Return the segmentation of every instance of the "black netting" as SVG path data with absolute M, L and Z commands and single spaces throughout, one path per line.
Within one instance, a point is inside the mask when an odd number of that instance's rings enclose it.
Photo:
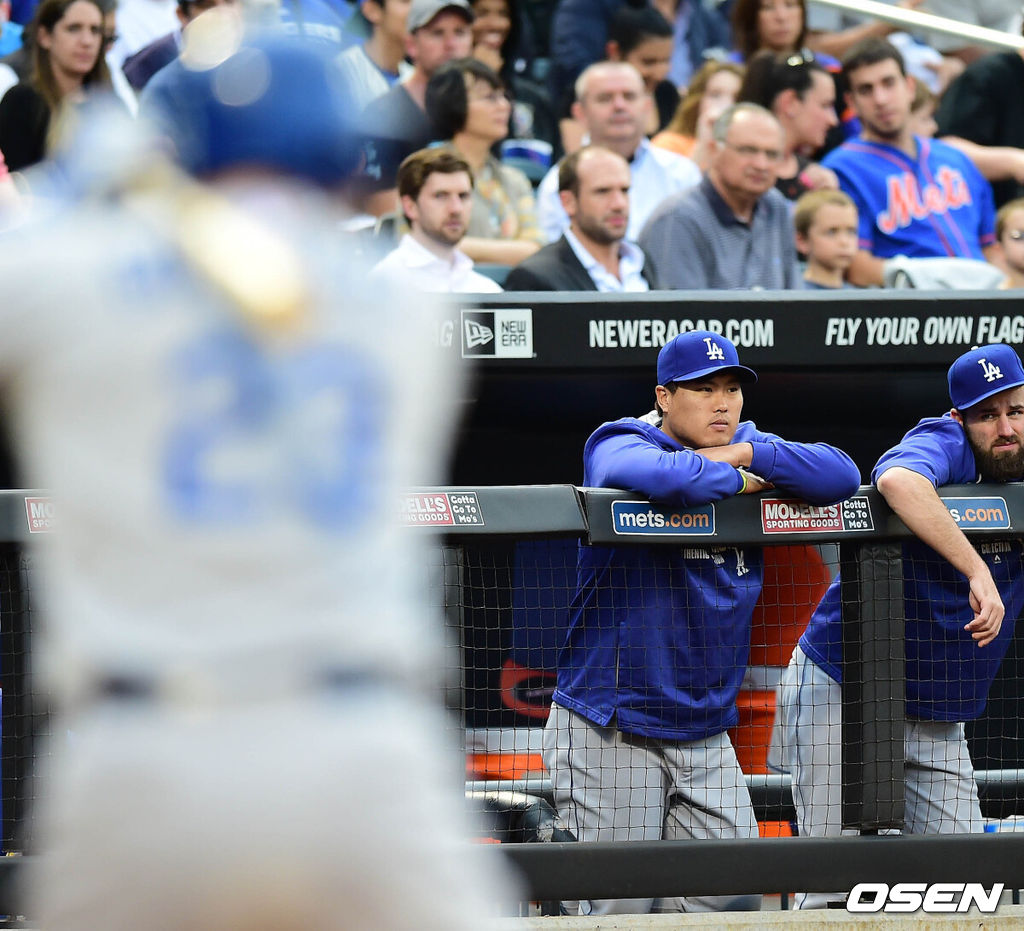
M 29 667 L 33 626 L 32 560 L 13 545 L 5 544 L 0 550 L 0 688 L 2 692 L 2 737 L 0 741 L 0 783 L 2 787 L 2 835 L 4 852 L 23 850 L 29 840 L 25 828 L 27 811 L 33 795 L 33 743 L 46 729 L 45 703 L 34 698 Z

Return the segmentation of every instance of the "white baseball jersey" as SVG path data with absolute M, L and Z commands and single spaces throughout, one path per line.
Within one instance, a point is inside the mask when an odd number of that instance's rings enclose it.
M 413 668 L 436 667 L 440 644 L 425 610 L 423 538 L 398 526 L 398 489 L 435 480 L 439 456 L 447 441 L 452 379 L 435 348 L 430 299 L 391 294 L 378 282 L 370 292 L 358 264 L 344 259 L 345 241 L 309 198 L 287 189 L 238 196 L 283 235 L 266 250 L 273 280 L 296 275 L 311 296 L 300 325 L 280 332 L 251 321 L 184 257 L 175 237 L 187 241 L 193 230 L 167 208 L 179 194 L 136 208 L 96 201 L 7 238 L 0 260 L 0 365 L 12 377 L 10 398 L 26 483 L 53 491 L 59 527 L 44 547 L 50 660 L 59 662 L 59 682 L 71 688 L 106 674 L 177 676 L 214 669 L 222 677 L 258 676 L 268 689 L 333 668 L 379 670 L 399 678 Z M 211 257 L 221 268 L 248 258 L 250 229 L 236 215 L 206 247 L 226 250 Z
M 52 769 L 39 804 L 40 858 L 30 877 L 29 914 L 54 931 L 277 926 L 314 929 L 475 929 L 508 892 L 493 867 L 470 853 L 458 758 L 438 708 L 409 687 L 421 669 L 439 668 L 441 623 L 426 609 L 426 540 L 398 523 L 398 493 L 413 482 L 430 482 L 448 436 L 451 381 L 434 346 L 429 299 L 408 302 L 379 284 L 369 293 L 359 264 L 343 259 L 344 242 L 300 191 L 262 186 L 240 197 L 281 235 L 279 242 L 206 195 L 185 209 L 169 208 L 186 195 L 171 190 L 135 207 L 93 202 L 11 242 L 0 261 L 0 311 L 5 323 L 0 362 L 13 377 L 13 409 L 28 480 L 53 491 L 60 525 L 43 548 L 49 631 L 46 668 L 66 702 L 51 739 Z M 241 260 L 249 283 L 270 267 L 261 289 L 300 285 L 311 296 L 293 327 L 259 324 L 219 290 Z M 102 681 L 127 676 L 143 683 L 143 695 L 118 699 Z M 185 258 L 180 245 L 198 245 L 193 262 Z M 109 700 L 87 700 L 95 687 Z

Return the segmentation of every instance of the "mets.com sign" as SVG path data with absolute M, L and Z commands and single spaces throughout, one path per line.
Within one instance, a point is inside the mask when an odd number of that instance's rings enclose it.
M 613 532 L 620 535 L 675 534 L 689 536 L 709 536 L 715 534 L 715 510 L 712 504 L 690 509 L 663 509 L 642 501 L 614 500 L 611 506 Z
M 960 529 L 1010 529 L 1011 523 L 1006 500 L 1001 497 L 942 497 L 941 500 Z

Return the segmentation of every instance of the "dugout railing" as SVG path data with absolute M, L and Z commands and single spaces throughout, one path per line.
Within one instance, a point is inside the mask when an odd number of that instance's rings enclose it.
M 515 615 L 523 579 L 512 567 L 523 541 L 552 540 L 590 544 L 696 545 L 770 547 L 812 544 L 835 548 L 844 579 L 843 824 L 871 836 L 824 839 L 792 837 L 736 841 L 675 841 L 611 843 L 505 843 L 500 847 L 523 871 L 535 900 L 849 890 L 856 882 L 1003 882 L 1009 890 L 1024 887 L 1024 834 L 1001 833 L 967 836 L 893 836 L 886 831 L 900 828 L 903 820 L 903 606 L 901 542 L 912 535 L 873 489 L 866 486 L 840 506 L 812 511 L 768 493 L 734 498 L 692 511 L 659 509 L 657 513 L 681 515 L 671 530 L 632 525 L 623 533 L 622 510 L 644 499 L 628 493 L 566 486 L 448 487 L 411 494 L 403 510 L 409 523 L 439 528 L 445 533 L 446 611 L 450 625 L 461 633 L 463 696 L 473 694 L 472 644 L 481 625 L 496 638 L 502 614 Z M 956 508 L 964 532 L 979 543 L 1024 538 L 1024 487 L 971 485 L 942 488 L 947 506 Z M 1002 767 L 976 769 L 984 816 L 997 820 L 1024 814 L 1024 770 L 1017 759 Z M 755 774 L 747 776 L 759 819 L 790 819 L 793 813 L 787 776 Z M 466 784 L 473 793 L 511 791 L 550 798 L 550 786 L 542 773 L 518 778 L 472 780 Z M 467 704 L 462 710 L 468 724 L 481 709 Z
M 502 669 L 472 669 L 472 641 L 483 629 L 484 657 L 502 654 L 508 633 L 504 623 L 513 616 L 552 618 L 565 608 L 547 594 L 545 576 L 530 575 L 528 599 L 520 593 L 524 576 L 515 574 L 515 552 L 524 542 L 555 541 L 564 553 L 580 542 L 598 544 L 632 539 L 641 544 L 781 547 L 812 544 L 834 549 L 851 594 L 845 601 L 857 611 L 846 619 L 848 653 L 860 665 L 844 692 L 844 783 L 857 789 L 844 799 L 844 823 L 872 832 L 901 825 L 902 810 L 902 668 L 900 543 L 910 534 L 872 488 L 862 488 L 849 501 L 824 513 L 801 512 L 799 504 L 770 508 L 769 503 L 782 500 L 770 493 L 728 499 L 701 510 L 700 522 L 683 516 L 670 532 L 646 525 L 639 534 L 616 529 L 616 502 L 644 504 L 642 498 L 626 493 L 558 485 L 429 488 L 408 493 L 400 508 L 410 532 L 443 533 L 430 581 L 460 649 L 449 662 L 463 716 L 498 714 L 501 724 L 517 717 L 516 709 L 483 706 L 476 696 L 490 694 L 488 678 Z M 723 841 L 628 843 L 509 843 L 481 848 L 481 856 L 507 855 L 523 870 L 532 898 L 539 900 L 849 889 L 855 882 L 1002 882 L 1009 888 L 1024 888 L 1024 834 L 999 833 L 974 836 L 794 838 Z M 2 707 L 2 774 L 5 853 L 24 850 L 23 814 L 31 796 L 32 738 L 39 730 L 45 705 L 33 691 L 27 667 L 34 619 L 31 558 L 22 551 L 27 540 L 43 546 L 54 522 L 49 500 L 37 491 L 0 491 L 0 531 L 4 544 Z M 1015 485 L 944 487 L 942 497 L 956 500 L 964 531 L 980 543 L 1024 538 L 1024 488 Z M 1017 759 L 1004 766 L 978 768 L 984 815 L 995 819 L 1024 814 L 1024 768 Z M 792 818 L 787 777 L 756 773 L 749 778 L 759 820 Z M 481 792 L 513 790 L 538 799 L 550 795 L 543 774 L 522 778 L 472 780 L 466 787 Z M 8 891 L 19 858 L 0 858 L 0 912 L 8 909 Z M 545 662 L 550 662 L 551 644 L 544 644 Z

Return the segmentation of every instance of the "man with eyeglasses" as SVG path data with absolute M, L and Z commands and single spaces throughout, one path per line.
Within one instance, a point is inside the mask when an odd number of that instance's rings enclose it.
M 700 184 L 693 189 L 668 197 L 653 213 L 640 233 L 639 244 L 655 262 L 662 289 L 798 289 L 802 287 L 787 201 L 774 187 L 784 148 L 783 130 L 773 114 L 757 104 L 741 103 L 728 108 L 714 123 L 710 166 Z

